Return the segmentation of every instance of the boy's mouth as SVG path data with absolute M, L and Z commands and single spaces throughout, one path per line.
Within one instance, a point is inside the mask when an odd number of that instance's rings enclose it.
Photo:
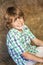
M 18 29 L 22 29 L 23 28 L 23 24 L 22 26 L 17 26 Z

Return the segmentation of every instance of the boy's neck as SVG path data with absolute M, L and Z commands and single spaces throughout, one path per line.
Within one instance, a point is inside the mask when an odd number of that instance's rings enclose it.
M 23 30 L 21 29 L 14 28 L 21 32 L 23 32 Z
M 21 29 L 17 29 L 22 32 L 24 30 Z

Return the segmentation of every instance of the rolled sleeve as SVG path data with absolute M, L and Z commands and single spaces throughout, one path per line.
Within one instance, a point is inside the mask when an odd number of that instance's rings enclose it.
M 28 32 L 30 39 L 32 39 L 36 38 L 36 37 L 29 29 Z
M 36 38 L 36 37 L 26 25 L 24 27 L 25 32 L 27 33 L 31 40 L 32 39 Z

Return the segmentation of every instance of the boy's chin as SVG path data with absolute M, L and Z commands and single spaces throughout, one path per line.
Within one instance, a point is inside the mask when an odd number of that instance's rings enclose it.
M 21 30 L 23 28 L 18 28 L 16 29 Z
M 19 30 L 24 28 L 22 27 L 24 26 L 20 27 L 17 27 L 18 30 L 19 28 Z

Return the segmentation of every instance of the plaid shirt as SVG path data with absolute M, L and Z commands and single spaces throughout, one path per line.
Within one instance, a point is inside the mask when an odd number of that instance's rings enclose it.
M 36 53 L 37 52 L 36 47 L 37 46 L 33 46 L 30 44 L 32 39 L 36 38 L 35 37 L 31 32 L 29 28 L 25 25 L 24 25 L 22 30 L 24 30 L 22 32 L 18 31 L 18 30 L 13 28 L 8 32 L 7 37 L 7 42 L 6 42 L 8 49 L 8 51 L 13 60 L 15 61 L 17 65 L 26 65 L 26 62 L 30 60 L 25 59 L 22 55 L 22 53 L 29 51 L 31 53 Z

